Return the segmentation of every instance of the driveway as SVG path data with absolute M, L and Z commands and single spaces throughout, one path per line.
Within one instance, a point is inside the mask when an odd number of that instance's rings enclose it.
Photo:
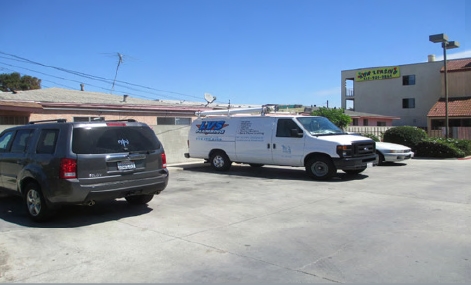
M 309 179 L 302 168 L 280 167 L 253 168 L 234 164 L 228 173 L 214 173 L 209 166 L 198 163 L 171 166 L 169 187 L 146 206 L 130 206 L 123 199 L 97 203 L 94 207 L 75 206 L 62 209 L 52 221 L 40 224 L 30 223 L 19 198 L 13 197 L 0 197 L 0 282 L 33 283 L 37 282 L 84 283 L 118 282 L 191 283 L 211 282 L 226 283 L 260 282 L 301 283 L 471 283 L 471 160 L 441 160 L 413 159 L 404 164 L 368 168 L 362 175 L 349 176 L 339 171 L 338 177 L 329 182 L 318 182 Z

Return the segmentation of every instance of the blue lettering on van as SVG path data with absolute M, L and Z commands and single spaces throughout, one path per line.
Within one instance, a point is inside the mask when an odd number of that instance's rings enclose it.
M 224 128 L 228 126 L 228 124 L 225 124 L 225 121 L 205 121 L 198 125 L 197 124 L 197 128 L 196 133 L 209 134 L 224 134 L 225 132 Z

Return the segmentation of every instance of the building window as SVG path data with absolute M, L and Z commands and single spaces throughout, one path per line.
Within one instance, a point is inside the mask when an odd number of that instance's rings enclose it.
M 402 101 L 402 106 L 404 109 L 415 108 L 415 98 L 403 98 Z
M 358 118 L 353 118 L 352 121 L 352 125 L 354 126 L 358 126 Z
M 363 119 L 363 126 L 368 126 L 368 119 Z
M 26 124 L 30 121 L 29 120 L 28 116 L 0 116 L 0 125 L 21 125 Z
M 105 120 L 105 118 L 103 117 L 73 117 L 73 121 L 76 122 L 87 122 L 99 120 Z
M 386 126 L 386 122 L 384 122 L 378 121 L 377 124 L 377 126 Z
M 157 117 L 157 125 L 191 125 L 191 118 L 170 117 L 169 117 Z
M 415 85 L 415 75 L 406 75 L 402 77 L 403 79 L 403 85 Z
M 439 129 L 445 126 L 445 120 L 441 119 L 432 119 L 431 122 L 431 129 L 434 130 L 441 130 Z

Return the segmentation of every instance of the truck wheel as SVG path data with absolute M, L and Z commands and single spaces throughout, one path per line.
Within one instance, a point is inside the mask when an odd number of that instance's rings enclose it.
M 362 172 L 367 168 L 365 166 L 364 168 L 353 170 L 342 170 L 346 173 L 350 175 L 354 175 L 358 174 Z
M 224 152 L 220 151 L 215 151 L 211 156 L 210 161 L 211 165 L 215 170 L 220 171 L 227 171 L 230 167 L 232 163 L 229 159 L 229 158 Z
M 51 211 L 46 203 L 43 195 L 41 191 L 40 186 L 36 183 L 29 183 L 25 188 L 25 201 L 27 209 L 27 212 L 29 216 L 33 221 L 40 222 L 45 220 L 50 217 Z
M 328 180 L 333 177 L 333 176 L 336 172 L 337 171 L 331 159 L 327 157 L 315 157 L 317 158 L 310 159 L 306 164 L 306 171 L 308 175 L 312 178 L 316 180 Z
M 129 196 L 125 197 L 126 201 L 130 204 L 139 205 L 146 204 L 152 200 L 154 196 L 153 194 L 148 194 L 150 195 L 141 195 Z

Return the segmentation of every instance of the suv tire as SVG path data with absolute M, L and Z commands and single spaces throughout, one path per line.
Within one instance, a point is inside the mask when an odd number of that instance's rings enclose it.
M 139 205 L 146 204 L 152 200 L 154 196 L 153 194 L 149 195 L 141 195 L 129 196 L 125 197 L 126 201 L 130 204 Z
M 34 221 L 38 222 L 46 220 L 50 216 L 51 212 L 45 200 L 39 185 L 33 182 L 26 185 L 24 193 L 25 193 L 25 202 L 28 214 L 30 218 Z

